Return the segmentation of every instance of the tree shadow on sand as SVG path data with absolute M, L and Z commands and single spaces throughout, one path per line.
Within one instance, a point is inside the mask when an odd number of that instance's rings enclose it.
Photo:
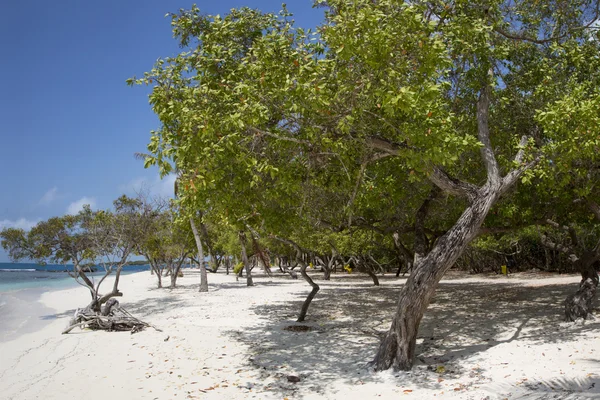
M 379 287 L 371 285 L 362 277 L 330 281 L 319 281 L 321 289 L 310 308 L 307 321 L 303 325 L 309 326 L 311 330 L 300 332 L 286 327 L 300 325 L 294 322 L 305 296 L 298 294 L 292 302 L 256 307 L 252 310 L 267 322 L 251 329 L 231 333 L 249 345 L 253 353 L 249 361 L 266 376 L 284 382 L 269 389 L 285 394 L 301 386 L 313 393 L 323 393 L 329 382 L 342 380 L 344 384 L 352 385 L 381 381 L 381 374 L 372 374 L 366 366 L 376 352 L 380 337 L 389 327 L 401 284 L 386 276 Z M 431 389 L 443 389 L 440 383 L 435 377 L 436 368 L 443 364 L 446 377 L 455 377 L 474 372 L 464 370 L 460 361 L 502 344 L 521 339 L 529 343 L 557 344 L 600 328 L 600 319 L 577 325 L 563 323 L 563 302 L 567 295 L 573 292 L 576 284 L 564 285 L 524 286 L 517 281 L 483 283 L 479 282 L 459 282 L 450 280 L 441 282 L 434 299 L 421 323 L 416 353 L 417 358 L 414 370 L 393 375 L 401 382 Z M 290 384 L 285 381 L 286 374 L 297 375 L 302 381 L 297 384 Z M 484 366 L 474 373 L 481 376 L 492 366 Z M 568 334 L 557 334 L 567 329 Z

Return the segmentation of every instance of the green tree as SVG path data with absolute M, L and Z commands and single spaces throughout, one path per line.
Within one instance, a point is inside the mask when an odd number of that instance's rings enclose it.
M 148 229 L 147 218 L 143 218 L 145 211 L 140 200 L 123 196 L 114 201 L 114 211 L 108 210 L 93 211 L 87 206 L 78 214 L 51 218 L 38 224 L 28 232 L 14 228 L 4 229 L 0 234 L 2 245 L 14 261 L 27 258 L 42 262 L 50 262 L 62 264 L 73 263 L 73 271 L 70 275 L 90 291 L 91 301 L 84 309 L 78 310 L 70 325 L 63 333 L 67 333 L 76 326 L 88 325 L 96 328 L 113 330 L 139 328 L 146 325 L 127 314 L 124 319 L 117 317 L 111 319 L 113 311 L 120 305 L 114 298 L 124 295 L 119 289 L 119 282 L 122 271 L 144 233 Z M 89 273 L 93 270 L 85 265 L 101 265 L 105 272 L 97 281 Z M 114 281 L 110 291 L 101 293 L 102 284 L 109 275 L 114 275 Z
M 224 17 L 202 15 L 197 7 L 172 15 L 173 31 L 185 50 L 176 57 L 161 60 L 141 79 L 129 82 L 155 85 L 149 99 L 162 124 L 150 137 L 148 165 L 157 164 L 164 172 L 176 167 L 187 180 L 182 197 L 192 196 L 197 207 L 240 227 L 245 223 L 289 239 L 293 226 L 314 226 L 332 217 L 331 225 L 349 229 L 357 214 L 383 216 L 377 209 L 386 205 L 386 188 L 392 187 L 398 215 L 413 223 L 414 263 L 412 274 L 402 289 L 393 320 L 372 365 L 378 370 L 412 368 L 418 326 L 441 278 L 478 234 L 491 208 L 521 180 L 529 183 L 535 175 L 554 173 L 547 168 L 572 146 L 576 130 L 548 128 L 559 104 L 572 101 L 592 116 L 584 121 L 596 121 L 598 99 L 592 79 L 585 77 L 586 66 L 575 63 L 597 53 L 597 42 L 590 40 L 598 2 L 546 2 L 543 7 L 529 2 L 472 2 L 333 0 L 316 2 L 326 8 L 325 21 L 315 32 L 295 28 L 288 12 L 267 15 L 251 9 L 234 10 Z M 427 236 L 424 227 L 433 202 L 441 192 L 456 198 L 444 221 L 457 218 L 443 229 L 443 234 Z M 598 130 L 592 135 L 578 137 L 579 145 L 594 146 Z M 565 78 L 574 76 L 580 80 L 565 88 Z M 571 120 L 574 126 L 582 127 L 583 121 Z

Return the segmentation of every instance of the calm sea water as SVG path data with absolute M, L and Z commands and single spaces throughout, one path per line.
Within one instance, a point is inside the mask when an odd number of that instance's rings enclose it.
M 32 288 L 43 288 L 48 290 L 57 289 L 68 288 L 76 285 L 75 280 L 69 276 L 67 271 L 73 271 L 73 265 L 42 265 L 31 263 L 0 263 L 0 292 L 4 292 Z M 141 271 L 148 271 L 150 267 L 146 265 L 136 266 L 126 266 L 123 270 L 124 274 Z M 97 272 L 87 275 L 94 276 L 103 276 L 104 272 Z M 98 271 L 103 271 L 101 267 Z

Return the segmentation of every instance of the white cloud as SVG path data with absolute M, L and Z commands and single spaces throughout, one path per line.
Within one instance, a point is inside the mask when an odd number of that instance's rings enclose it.
M 7 220 L 0 220 L 0 230 L 4 229 L 5 228 L 15 228 L 20 229 L 29 230 L 36 225 L 39 221 L 39 220 L 34 221 L 28 220 L 24 218 L 19 219 L 15 221 Z
M 46 205 L 50 203 L 56 199 L 58 191 L 57 187 L 53 187 L 46 192 L 39 201 L 40 206 L 41 205 Z
M 78 213 L 78 212 L 82 210 L 84 205 L 89 205 L 92 209 L 96 207 L 96 202 L 95 198 L 92 198 L 84 197 L 72 203 L 68 206 L 67 210 L 67 214 L 74 215 Z
M 169 175 L 162 179 L 158 175 L 154 179 L 140 178 L 132 181 L 127 184 L 119 186 L 119 189 L 126 194 L 130 195 L 134 195 L 139 192 L 146 191 L 152 196 L 164 197 L 172 198 L 174 194 L 174 184 L 176 179 L 176 175 Z
M 176 179 L 176 175 L 169 175 L 161 180 L 157 179 L 157 181 L 155 185 L 157 194 L 163 197 L 174 197 L 174 186 Z

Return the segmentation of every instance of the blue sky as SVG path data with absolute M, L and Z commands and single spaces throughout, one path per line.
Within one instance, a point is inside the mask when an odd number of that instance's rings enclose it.
M 134 159 L 133 153 L 145 152 L 150 130 L 158 128 L 158 122 L 147 102 L 148 89 L 140 87 L 127 87 L 125 80 L 150 69 L 157 58 L 171 56 L 179 51 L 171 32 L 170 21 L 164 14 L 191 7 L 194 1 L 162 0 L 107 0 L 95 2 L 80 0 L 4 0 L 0 19 L 0 49 L 2 56 L 0 67 L 0 166 L 0 227 L 30 227 L 38 221 L 78 210 L 84 204 L 90 204 L 95 208 L 109 208 L 113 199 L 124 193 L 133 194 L 136 187 L 144 185 L 156 194 L 169 195 L 172 191 L 172 179 L 160 180 L 156 169 L 143 170 L 142 162 Z M 200 1 L 195 2 L 203 12 L 210 14 L 224 14 L 231 8 L 247 6 L 265 11 L 279 11 L 282 1 L 260 0 L 236 0 Z M 296 0 L 287 4 L 301 27 L 315 27 L 322 19 L 322 10 L 312 9 L 312 0 Z M 0 249 L 0 262 L 9 261 L 5 253 Z

